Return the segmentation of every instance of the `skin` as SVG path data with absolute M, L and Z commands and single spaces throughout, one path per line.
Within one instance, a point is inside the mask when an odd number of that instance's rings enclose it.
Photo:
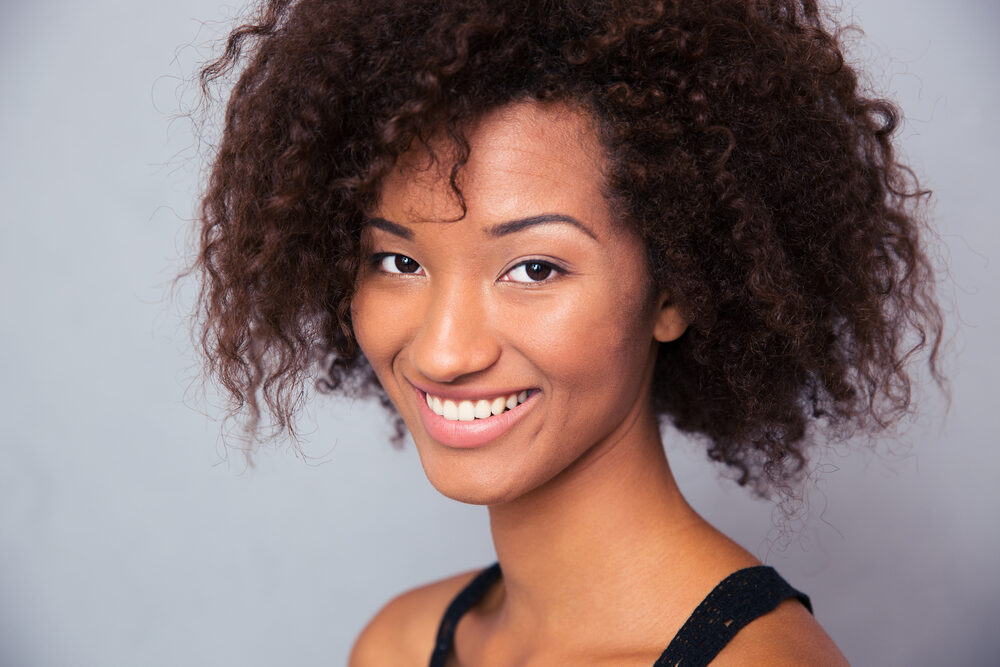
M 411 431 L 428 478 L 441 493 L 461 501 L 488 505 L 493 539 L 504 577 L 457 626 L 452 665 L 652 665 L 694 608 L 728 573 L 760 562 L 700 518 L 683 499 L 670 472 L 649 394 L 657 347 L 681 337 L 687 323 L 668 293 L 650 290 L 641 240 L 615 220 L 604 194 L 602 151 L 587 115 L 564 106 L 524 102 L 508 105 L 480 119 L 468 132 L 472 153 L 459 178 L 468 209 L 465 217 L 448 184 L 447 171 L 420 149 L 406 155 L 387 180 L 365 239 L 373 257 L 361 274 L 351 311 L 358 343 Z M 350 665 L 426 665 L 443 609 L 475 573 L 467 573 L 405 593 L 384 607 L 359 637 Z M 798 602 L 788 601 L 742 630 L 713 664 L 847 664 L 820 626 Z M 420 418 L 415 385 L 432 394 L 492 397 L 510 390 L 532 390 L 533 406 L 513 428 L 485 446 L 457 449 L 432 439 Z M 548 213 L 571 217 L 580 224 L 549 222 L 498 235 L 498 225 Z M 525 261 L 547 261 L 558 270 L 528 270 Z M 446 158 L 448 146 L 441 143 L 434 150 Z

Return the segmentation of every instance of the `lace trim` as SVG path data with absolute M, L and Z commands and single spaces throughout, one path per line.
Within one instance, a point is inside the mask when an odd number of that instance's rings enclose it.
M 755 566 L 734 572 L 716 586 L 699 605 L 677 633 L 653 667 L 700 667 L 708 665 L 734 636 L 747 624 L 774 609 L 785 599 L 795 596 L 812 614 L 812 607 L 808 597 L 791 586 L 770 566 Z M 498 562 L 478 574 L 452 601 L 445 612 L 438 630 L 435 646 L 430 659 L 430 667 L 444 667 L 452 645 L 458 621 L 486 592 L 502 575 Z
M 797 597 L 811 613 L 812 609 L 809 598 L 789 585 L 774 569 L 768 566 L 755 566 L 735 572 L 719 583 L 694 611 L 657 661 L 653 667 L 692 667 L 708 665 L 734 636 L 747 624 L 777 607 L 782 601 L 790 597 Z

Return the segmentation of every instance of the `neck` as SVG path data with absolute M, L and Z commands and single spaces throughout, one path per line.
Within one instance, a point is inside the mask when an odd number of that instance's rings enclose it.
M 634 609 L 642 609 L 645 595 L 663 596 L 664 572 L 679 553 L 686 536 L 702 530 L 705 524 L 682 498 L 669 468 L 652 411 L 647 409 L 627 420 L 619 432 L 605 439 L 549 483 L 514 501 L 490 507 L 491 530 L 504 578 L 503 614 L 513 626 L 579 637 L 588 620 L 589 609 L 594 611 L 594 625 L 607 618 L 634 619 Z M 608 614 L 615 607 L 621 607 L 622 614 Z

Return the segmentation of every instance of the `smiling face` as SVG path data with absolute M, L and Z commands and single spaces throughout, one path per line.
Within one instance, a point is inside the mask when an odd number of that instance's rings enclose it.
M 586 116 L 562 107 L 520 102 L 486 115 L 468 134 L 472 153 L 459 178 L 468 211 L 464 218 L 448 182 L 447 167 L 431 166 L 424 152 L 406 155 L 383 185 L 381 201 L 365 232 L 369 254 L 351 308 L 356 337 L 379 380 L 410 429 L 428 479 L 443 494 L 469 503 L 492 504 L 510 501 L 540 487 L 603 449 L 628 445 L 634 425 L 652 417 L 648 393 L 657 340 L 671 340 L 683 333 L 684 323 L 664 295 L 650 294 L 642 241 L 615 220 L 602 193 L 601 148 Z

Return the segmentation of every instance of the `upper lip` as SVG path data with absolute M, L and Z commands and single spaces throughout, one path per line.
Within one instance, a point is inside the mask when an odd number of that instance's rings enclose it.
M 407 380 L 414 388 L 426 394 L 443 399 L 449 399 L 457 401 L 464 400 L 487 400 L 519 393 L 523 391 L 530 391 L 531 387 L 522 387 L 511 389 L 498 389 L 494 388 L 470 386 L 442 388 L 437 388 L 429 384 L 418 383 L 408 379 Z

